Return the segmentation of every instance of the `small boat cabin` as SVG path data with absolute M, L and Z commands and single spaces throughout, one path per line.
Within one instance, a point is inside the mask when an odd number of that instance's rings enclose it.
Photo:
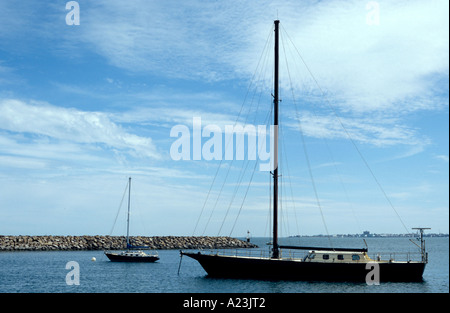
M 371 259 L 366 252 L 348 251 L 327 251 L 323 250 L 319 251 L 312 250 L 307 254 L 303 260 L 305 262 L 316 262 L 325 263 L 323 262 L 330 263 L 336 262 L 343 263 L 366 263 L 375 261 Z

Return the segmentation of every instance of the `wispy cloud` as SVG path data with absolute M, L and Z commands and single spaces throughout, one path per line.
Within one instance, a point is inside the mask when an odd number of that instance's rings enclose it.
M 156 233 L 189 233 L 193 227 L 172 227 L 181 220 L 186 225 L 194 225 L 197 215 L 215 171 L 214 162 L 175 162 L 168 157 L 171 138 L 169 129 L 177 124 L 191 126 L 193 117 L 201 117 L 202 124 L 233 125 L 241 109 L 242 97 L 254 73 L 266 41 L 273 33 L 273 19 L 280 18 L 282 27 L 280 57 L 283 131 L 297 130 L 299 120 L 305 135 L 311 138 L 342 139 L 349 135 L 357 144 L 370 145 L 371 161 L 376 162 L 408 157 L 426 151 L 419 157 L 395 163 L 400 175 L 393 174 L 390 166 L 381 180 L 396 182 L 405 177 L 402 172 L 409 173 L 403 189 L 385 190 L 418 212 L 428 207 L 443 208 L 434 214 L 440 217 L 448 211 L 448 176 L 442 166 L 448 165 L 448 156 L 444 149 L 449 139 L 441 134 L 449 118 L 433 119 L 443 112 L 448 116 L 448 91 L 449 43 L 448 0 L 401 0 L 397 1 L 379 0 L 379 25 L 367 25 L 367 1 L 351 0 L 307 1 L 210 1 L 80 0 L 81 26 L 65 25 L 65 2 L 40 2 L 25 0 L 19 2 L 0 1 L 0 176 L 5 183 L 3 208 L 15 207 L 19 198 L 26 198 L 13 213 L 2 211 L 2 229 L 12 232 L 99 232 L 99 221 L 113 216 L 116 196 L 122 194 L 122 184 L 113 190 L 109 187 L 133 175 L 139 181 L 142 205 L 152 203 L 159 222 L 173 209 L 173 218 L 154 227 Z M 347 166 L 347 151 L 340 145 L 344 160 L 326 160 L 322 154 L 312 162 L 314 172 L 326 176 L 315 177 L 320 195 L 337 195 L 336 189 L 321 184 L 333 181 L 328 166 Z M 357 186 L 358 207 L 364 207 L 379 213 L 375 203 L 367 203 L 366 189 L 359 192 L 360 180 L 350 175 L 344 181 Z M 417 200 L 400 196 L 414 193 L 417 181 L 430 186 L 428 197 L 417 191 Z M 245 103 L 237 123 L 264 124 L 245 119 L 246 113 L 256 108 Z M 291 76 L 300 114 L 293 113 L 288 72 Z M 324 208 L 341 207 L 346 210 L 348 204 L 326 198 Z M 309 210 L 310 203 L 306 188 L 302 188 L 303 202 Z M 267 61 L 272 60 L 273 46 L 268 42 Z M 248 202 L 254 209 L 264 207 L 249 197 Z M 271 105 L 270 84 L 264 94 L 268 96 L 266 110 Z M 226 163 L 233 170 L 231 174 L 239 173 L 239 165 Z M 432 167 L 423 161 L 428 155 L 435 159 Z M 295 176 L 294 184 L 303 185 L 303 176 Z M 303 162 L 293 162 L 294 169 L 302 171 Z M 25 215 L 40 219 L 43 223 L 22 219 Z M 259 105 L 257 117 L 266 116 Z M 285 67 L 285 57 L 289 63 L 289 73 Z M 310 222 L 313 233 L 318 225 Z M 271 64 L 266 73 L 273 76 Z M 384 216 L 378 225 L 387 224 Z M 56 222 L 50 228 L 50 217 Z M 422 171 L 428 167 L 429 177 Z M 255 221 L 249 220 L 245 230 Z
M 210 80 L 220 80 L 238 77 L 249 77 L 253 74 L 258 56 L 264 44 L 271 23 L 267 16 L 275 17 L 275 7 L 289 38 L 283 38 L 288 42 L 292 39 L 315 77 L 327 94 L 338 100 L 342 108 L 358 112 L 382 110 L 409 111 L 427 109 L 437 105 L 434 98 L 434 80 L 431 75 L 448 75 L 448 13 L 448 1 L 400 1 L 394 2 L 380 1 L 380 25 L 367 25 L 366 20 L 368 12 L 363 1 L 350 1 L 343 3 L 339 1 L 271 4 L 264 2 L 250 3 L 158 2 L 136 1 L 125 3 L 121 1 L 106 1 L 85 9 L 83 19 L 84 30 L 77 36 L 70 35 L 70 41 L 78 40 L 89 44 L 93 51 L 104 57 L 113 65 L 132 71 L 150 71 L 168 77 Z M 317 87 L 309 75 L 304 75 L 304 79 L 298 82 L 298 87 L 315 92 Z M 301 62 L 295 51 L 288 51 L 289 55 Z M 181 19 L 182 12 L 190 12 Z
M 29 38 L 29 24 L 33 23 L 33 41 L 23 40 L 24 44 L 35 45 L 39 39 L 45 41 L 54 53 L 69 58 L 96 53 L 114 66 L 128 71 L 164 77 L 208 81 L 218 81 L 239 78 L 248 79 L 253 74 L 273 19 L 280 17 L 286 44 L 292 40 L 323 90 L 342 109 L 357 112 L 388 111 L 407 112 L 440 108 L 446 105 L 436 96 L 446 90 L 436 89 L 437 81 L 448 78 L 449 58 L 449 2 L 444 0 L 420 1 L 379 1 L 379 25 L 368 25 L 366 3 L 357 0 L 347 1 L 276 1 L 241 2 L 167 1 L 109 1 L 81 2 L 81 27 L 72 30 L 64 24 L 65 11 L 63 6 L 53 4 L 25 5 L 2 3 L 0 13 L 4 22 L 0 35 L 4 39 Z M 306 72 L 295 50 L 287 50 L 287 56 L 295 59 L 304 74 L 293 84 L 305 94 L 317 94 L 317 85 Z M 288 79 L 284 73 L 282 79 L 286 87 Z M 32 45 L 22 50 L 33 51 Z
M 441 160 L 448 163 L 449 161 L 449 156 L 447 155 L 439 155 L 435 156 L 436 159 Z
M 200 11 L 199 3 L 182 3 L 175 1 L 156 2 L 138 1 L 127 3 L 120 1 L 99 2 L 94 6 L 87 6 L 84 17 L 84 24 L 88 26 L 80 33 L 77 39 L 91 46 L 92 50 L 103 56 L 113 65 L 132 71 L 155 71 L 165 76 L 186 78 L 191 77 L 216 80 L 225 76 L 216 66 L 225 63 L 220 57 L 223 53 L 222 48 L 226 45 L 211 39 L 223 36 L 215 31 L 223 33 L 223 29 L 210 22 L 218 19 L 221 14 L 214 9 L 215 5 L 203 3 Z
M 142 157 L 159 158 L 159 155 L 153 143 L 151 138 L 142 137 L 128 132 L 119 125 L 111 121 L 107 114 L 99 112 L 90 112 L 64 108 L 53 106 L 47 103 L 25 102 L 18 100 L 10 100 L 0 100 L 0 110 L 2 113 L 0 117 L 0 127 L 4 130 L 15 133 L 28 134 L 42 136 L 46 136 L 52 139 L 70 142 L 79 144 L 94 145 L 99 144 L 104 145 L 107 149 L 116 150 L 133 154 Z
M 379 25 L 367 25 L 366 18 L 368 13 L 365 9 L 366 2 L 356 1 L 343 2 L 330 1 L 315 5 L 314 15 L 305 23 L 288 20 L 284 27 L 301 53 L 309 68 L 323 89 L 331 99 L 336 100 L 336 104 L 343 109 L 359 112 L 382 111 L 407 112 L 432 108 L 446 103 L 431 103 L 430 98 L 436 100 L 434 86 L 436 82 L 431 75 L 443 78 L 448 75 L 448 28 L 449 23 L 447 11 L 448 1 L 433 1 L 425 3 L 420 1 L 379 1 Z M 315 82 L 306 76 L 301 83 L 316 90 Z
M 286 126 L 299 130 L 300 126 L 303 133 L 307 136 L 316 138 L 339 139 L 350 139 L 360 143 L 383 147 L 399 145 L 422 147 L 422 148 L 430 143 L 430 139 L 422 136 L 415 129 L 399 123 L 398 119 L 390 118 L 362 118 L 354 117 L 348 118 L 338 117 L 330 115 L 319 115 L 306 111 L 292 118 L 298 122 L 289 122 Z

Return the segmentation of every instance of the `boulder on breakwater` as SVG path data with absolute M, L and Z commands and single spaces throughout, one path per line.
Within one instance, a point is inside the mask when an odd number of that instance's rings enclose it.
M 87 235 L 79 236 L 29 236 L 25 235 L 15 236 L 0 236 L 0 251 L 16 251 L 25 250 L 29 251 L 66 250 L 120 250 L 126 248 L 126 240 L 125 236 L 102 236 L 98 235 L 92 236 Z M 130 243 L 135 246 L 147 246 L 152 249 L 160 250 L 173 249 L 214 249 L 237 248 L 254 248 L 258 246 L 235 238 L 227 237 L 191 236 L 131 236 Z

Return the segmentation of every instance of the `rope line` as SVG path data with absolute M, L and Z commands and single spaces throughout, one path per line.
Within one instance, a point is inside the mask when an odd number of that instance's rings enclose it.
M 283 27 L 283 29 L 292 45 L 296 51 L 305 67 L 319 90 L 324 98 L 326 103 L 330 108 L 350 141 L 365 165 L 384 196 L 388 203 L 395 213 L 408 234 L 410 232 L 392 203 L 381 184 L 377 178 L 355 142 L 351 136 L 349 132 L 343 123 L 336 110 L 333 106 L 325 93 L 321 87 L 317 80 L 301 55 L 297 48 L 288 34 Z
M 122 206 L 125 196 L 127 192 L 128 186 L 128 179 L 125 188 L 120 204 L 117 212 L 116 215 L 113 225 L 109 234 L 109 236 L 111 236 L 113 231 Z

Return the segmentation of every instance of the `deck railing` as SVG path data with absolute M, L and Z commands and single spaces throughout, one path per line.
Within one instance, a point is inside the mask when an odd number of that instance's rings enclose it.
M 375 253 L 371 252 L 367 254 L 372 260 L 393 261 L 401 262 L 414 261 L 421 261 L 422 257 L 420 252 L 394 252 L 396 253 L 383 252 Z M 270 249 L 244 249 L 229 249 L 211 250 L 207 250 L 211 254 L 227 256 L 252 257 L 257 258 L 270 258 L 272 254 Z M 282 259 L 293 260 L 304 259 L 308 253 L 308 251 L 302 250 L 280 249 L 280 256 Z

